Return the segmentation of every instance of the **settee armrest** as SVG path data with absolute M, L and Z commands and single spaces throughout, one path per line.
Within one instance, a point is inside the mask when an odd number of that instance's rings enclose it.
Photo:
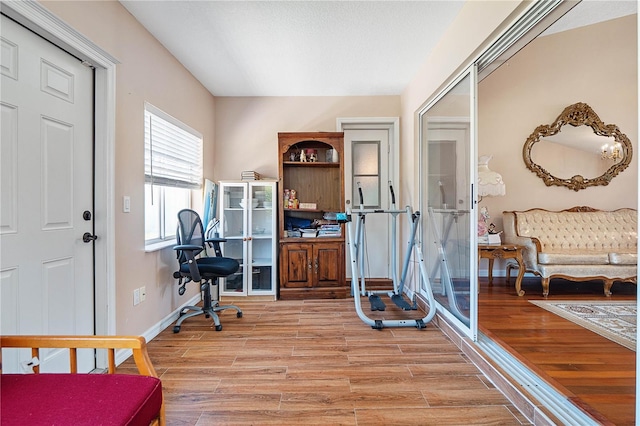
M 540 248 L 540 243 L 536 238 L 520 236 L 517 234 L 516 227 L 516 217 L 514 212 L 503 212 L 504 243 L 509 244 L 515 244 L 523 246 L 523 260 L 526 270 L 531 271 L 538 271 L 538 252 Z
M 524 247 L 522 253 L 523 257 L 523 261 L 525 265 L 525 269 L 532 271 L 537 271 L 538 265 L 538 252 L 539 244 L 535 238 L 517 236 L 505 242 L 509 244 L 516 244 Z

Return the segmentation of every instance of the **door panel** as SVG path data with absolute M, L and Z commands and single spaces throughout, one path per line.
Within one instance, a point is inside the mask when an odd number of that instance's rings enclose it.
M 314 251 L 313 255 L 314 263 L 313 267 L 315 271 L 315 277 L 317 281 L 316 285 L 324 287 L 329 286 L 342 286 L 343 284 L 341 279 L 344 268 L 344 245 L 341 243 L 335 243 L 331 244 L 314 244 Z
M 1 244 L 2 325 L 0 331 L 5 334 L 94 334 L 94 320 L 93 243 L 84 243 L 82 237 L 85 232 L 93 233 L 93 222 L 83 220 L 83 211 L 93 209 L 93 71 L 75 58 L 2 15 L 2 78 L 2 218 L 0 222 Z M 64 371 L 68 369 L 68 360 L 58 357 L 59 351 L 48 351 L 41 363 L 43 371 Z M 26 356 L 3 352 L 4 371 L 20 371 L 19 363 Z M 80 352 L 79 371 L 89 371 L 95 367 L 93 352 Z
M 1 123 L 0 130 L 0 149 L 2 154 L 0 160 L 0 235 L 4 234 L 17 232 L 17 199 L 18 193 L 17 168 L 18 134 L 17 130 L 18 118 L 18 110 L 16 106 L 3 103 L 0 106 L 1 115 L 0 116 Z M 3 41 L 3 52 L 4 50 L 4 39 Z
M 42 155 L 42 210 L 43 230 L 68 229 L 74 225 L 72 216 L 73 202 L 73 125 L 56 121 L 44 116 L 41 123 L 42 144 L 40 148 Z
M 422 210 L 427 212 L 422 232 L 425 254 L 428 263 L 429 279 L 438 303 L 443 307 L 443 314 L 458 324 L 472 340 L 477 340 L 477 285 L 476 214 L 473 183 L 476 179 L 475 132 L 476 113 L 475 108 L 475 67 L 472 66 L 438 98 L 420 112 L 420 190 Z
M 282 270 L 286 275 L 284 280 L 286 288 L 312 287 L 311 270 L 309 267 L 311 263 L 312 250 L 310 245 L 300 244 L 284 244 L 282 252 Z

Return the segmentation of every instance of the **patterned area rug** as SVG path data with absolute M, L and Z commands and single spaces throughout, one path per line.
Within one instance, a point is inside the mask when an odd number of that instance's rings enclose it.
M 636 301 L 543 301 L 530 300 L 531 303 L 551 312 L 632 350 L 636 351 L 637 311 Z

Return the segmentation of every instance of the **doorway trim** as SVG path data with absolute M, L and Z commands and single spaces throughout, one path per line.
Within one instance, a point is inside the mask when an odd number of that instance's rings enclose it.
M 400 187 L 399 178 L 399 146 L 400 142 L 399 129 L 399 117 L 362 117 L 340 118 L 336 118 L 336 128 L 339 133 L 345 130 L 387 129 L 389 133 L 389 143 L 391 152 L 393 169 L 390 174 L 392 181 L 396 187 Z
M 93 67 L 95 71 L 94 104 L 94 159 L 100 157 L 101 161 L 94 161 L 94 221 L 95 233 L 99 238 L 94 243 L 94 267 L 95 307 L 94 318 L 96 335 L 115 335 L 116 329 L 115 304 L 116 300 L 115 277 L 115 221 L 114 188 L 115 166 L 115 122 L 116 100 L 115 91 L 116 65 L 120 62 L 100 48 L 37 2 L 33 1 L 1 2 L 0 12 Z M 98 358 L 99 367 L 103 360 Z

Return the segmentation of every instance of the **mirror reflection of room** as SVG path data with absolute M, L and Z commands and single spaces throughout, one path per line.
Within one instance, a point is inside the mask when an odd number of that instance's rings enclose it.
M 612 165 L 620 162 L 623 158 L 619 154 L 609 159 L 607 152 L 603 153 L 603 146 L 612 146 L 617 143 L 614 138 L 596 135 L 590 127 L 586 126 L 575 127 L 571 126 L 564 126 L 561 132 L 553 136 L 543 137 L 532 149 L 531 157 L 534 162 L 543 166 L 549 173 L 562 179 L 568 179 L 575 175 L 581 175 L 588 178 L 593 178 L 604 174 Z

